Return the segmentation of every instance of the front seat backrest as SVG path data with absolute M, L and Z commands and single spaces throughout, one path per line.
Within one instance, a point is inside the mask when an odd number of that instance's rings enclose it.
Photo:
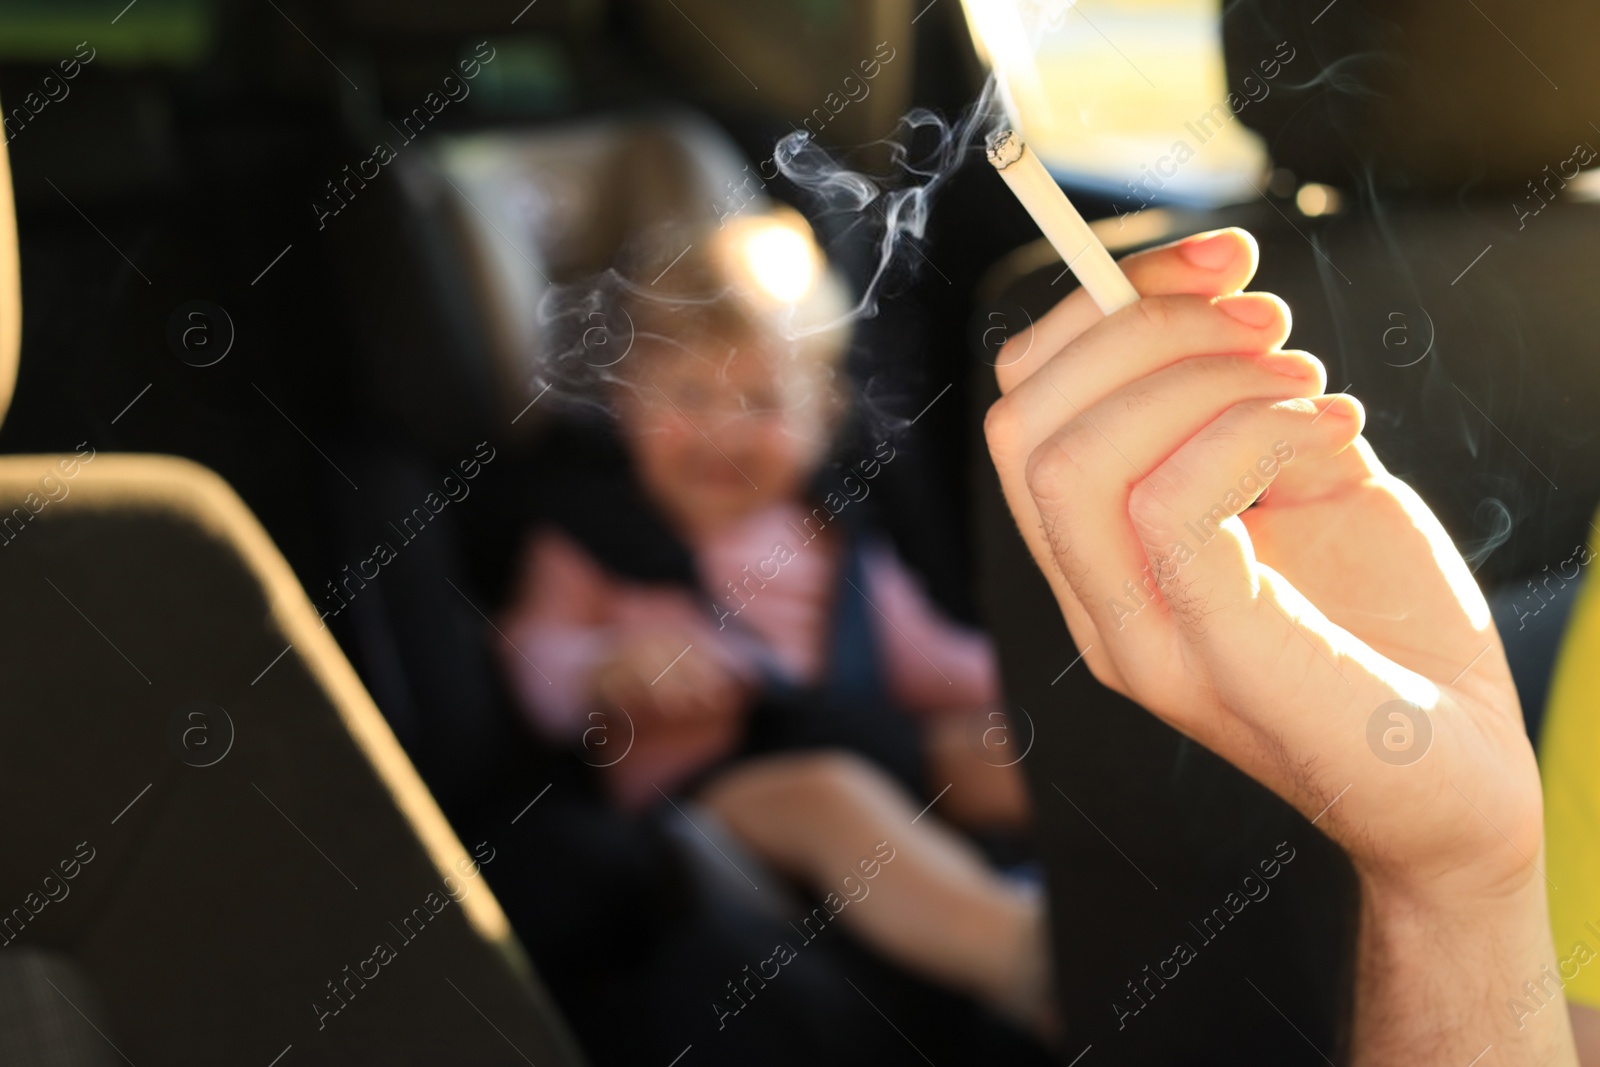
M 499 855 L 494 841 L 476 844 L 470 856 L 451 830 L 264 530 L 225 482 L 202 467 L 169 457 L 103 455 L 87 440 L 71 455 L 0 457 L 0 600 L 9 612 L 0 658 L 8 730 L 0 758 L 0 811 L 5 812 L 7 861 L 0 870 L 0 944 L 62 959 L 94 995 L 81 1004 L 56 982 L 55 992 L 88 1020 L 123 1061 L 173 1064 L 576 1063 L 581 1060 L 517 945 L 485 880 Z M 0 408 L 11 395 L 19 338 L 16 242 L 5 153 L 0 152 Z

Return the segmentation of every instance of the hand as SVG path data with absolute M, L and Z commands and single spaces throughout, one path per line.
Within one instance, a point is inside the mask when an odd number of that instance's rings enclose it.
M 647 630 L 625 635 L 612 654 L 597 667 L 594 679 L 595 701 L 603 711 L 615 706 L 625 709 L 641 730 L 696 730 L 725 723 L 740 712 L 748 695 L 745 685 L 716 652 L 712 642 L 697 639 L 686 652 L 685 639 L 681 630 Z
M 1322 396 L 1325 374 L 1312 356 L 1279 350 L 1289 332 L 1289 311 L 1276 297 L 1238 292 L 1255 273 L 1256 245 L 1241 231 L 1223 231 L 1131 258 L 1125 267 L 1144 300 L 1104 319 L 1079 291 L 1000 353 L 1001 397 L 985 427 L 1008 502 L 1094 674 L 1275 790 L 1343 846 L 1362 876 L 1353 1054 L 1356 1063 L 1473 1063 L 1492 1047 L 1499 1062 L 1577 1063 L 1559 991 L 1526 1026 L 1505 1012 L 1506 997 L 1555 963 L 1541 874 L 1542 818 L 1538 776 L 1503 653 L 1482 597 L 1438 522 L 1409 488 L 1388 474 L 1359 434 L 1364 413 L 1351 398 Z M 1414 749 L 1393 753 L 1382 736 L 1410 719 Z
M 1364 413 L 1352 398 L 1322 396 L 1325 374 L 1312 356 L 1279 350 L 1289 331 L 1289 309 L 1271 295 L 1238 293 L 1255 272 L 1256 245 L 1241 231 L 1225 231 L 1130 258 L 1126 270 L 1146 299 L 1104 319 L 1080 290 L 999 355 L 1002 398 L 990 412 L 985 429 L 1007 499 L 1035 559 L 1048 576 L 1075 640 L 1097 677 L 1226 758 L 1294 804 L 1343 845 L 1366 878 L 1424 891 L 1450 883 L 1475 891 L 1511 892 L 1534 882 L 1542 832 L 1537 772 L 1500 644 L 1482 596 L 1437 521 L 1409 488 L 1386 472 L 1359 433 Z M 1419 733 L 1431 726 L 1432 748 L 1408 766 L 1381 758 L 1367 740 L 1370 718 L 1391 730 L 1390 710 L 1410 715 Z M 1268 482 L 1271 493 L 1244 510 Z

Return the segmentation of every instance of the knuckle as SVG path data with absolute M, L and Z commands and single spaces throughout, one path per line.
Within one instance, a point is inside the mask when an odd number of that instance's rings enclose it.
M 1236 437 L 1261 421 L 1266 414 L 1276 405 L 1285 402 L 1252 398 L 1238 401 L 1228 407 L 1213 425 L 1212 436 L 1220 438 L 1227 437 Z M 1299 401 L 1286 401 L 1291 404 L 1304 403 Z
M 1069 428 L 1065 428 L 1033 450 L 1028 459 L 1025 472 L 1026 484 L 1036 500 L 1042 503 L 1057 503 L 1069 497 L 1072 485 L 1079 480 L 1084 468 L 1085 459 L 1081 442 L 1081 435 Z
M 1260 425 L 1263 415 L 1276 401 L 1252 398 L 1238 401 L 1225 408 L 1194 439 L 1196 444 L 1210 449 L 1249 434 Z
M 1256 295 L 1262 300 L 1263 304 L 1271 310 L 1272 314 L 1261 328 L 1277 338 L 1287 339 L 1292 329 L 1291 314 L 1288 304 L 1280 297 L 1270 292 L 1260 292 Z
M 1137 316 L 1137 321 L 1142 328 L 1150 332 L 1162 332 L 1170 326 L 1174 311 L 1171 301 L 1163 297 L 1149 297 L 1140 300 L 1134 306 Z
M 1002 345 L 994 357 L 994 362 L 998 371 L 1012 368 L 1030 352 L 1033 341 L 1033 327 L 1031 322 L 1027 330 L 1010 335 Z
M 1171 527 L 1172 510 L 1167 501 L 1172 498 L 1173 487 L 1169 483 L 1168 476 L 1157 471 L 1133 487 L 1128 500 L 1128 512 L 1130 520 L 1145 543 L 1165 543 L 1163 536 Z
M 1303 361 L 1310 373 L 1307 382 L 1306 388 L 1313 396 L 1320 395 L 1326 391 L 1328 380 L 1326 365 L 1320 358 L 1309 352 L 1296 349 L 1289 353 Z
M 1014 402 L 1003 396 L 989 406 L 985 416 L 983 426 L 986 441 L 992 457 L 1001 462 L 1013 455 L 1018 431 Z
M 1292 332 L 1293 325 L 1291 308 L 1284 299 L 1273 293 L 1266 293 L 1277 310 L 1279 318 L 1276 325 L 1279 332 L 1286 337 Z

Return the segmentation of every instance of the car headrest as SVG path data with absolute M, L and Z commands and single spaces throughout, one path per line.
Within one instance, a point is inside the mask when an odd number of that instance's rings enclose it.
M 360 354 L 370 401 L 386 420 L 423 442 L 458 442 L 475 433 L 501 440 L 518 440 L 540 422 L 545 404 L 529 411 L 530 387 L 545 334 L 538 308 L 549 287 L 579 283 L 613 264 L 632 239 L 668 221 L 696 218 L 713 225 L 722 211 L 756 197 L 762 182 L 726 135 L 696 112 L 665 110 L 643 114 L 609 115 L 549 126 L 497 129 L 440 136 L 394 163 L 401 176 L 391 216 L 373 218 L 370 230 L 346 227 L 345 275 L 366 329 Z
M 113 1046 L 99 1027 L 110 1025 L 101 997 L 85 967 L 63 952 L 23 945 L 13 948 L 0 959 L 0 1062 L 38 1064 L 53 1067 L 114 1067 Z M 90 1013 L 102 1021 L 94 1024 Z
M 1286 42 L 1302 55 L 1266 96 L 1238 110 L 1240 119 L 1265 137 L 1275 162 L 1303 180 L 1427 193 L 1493 188 L 1523 191 L 1526 183 L 1563 168 L 1581 144 L 1600 145 L 1600 135 L 1587 108 L 1600 92 L 1600 70 L 1587 51 L 1600 32 L 1600 7 L 1571 0 L 1531 5 L 1505 0 L 1479 0 L 1469 5 L 1443 0 L 1235 0 L 1226 7 L 1223 33 L 1231 86 L 1243 99 L 1259 61 L 1270 59 L 1278 42 Z
M 0 423 L 4 420 L 15 386 L 20 348 L 21 326 L 21 299 L 16 220 L 12 183 L 7 149 L 0 144 Z

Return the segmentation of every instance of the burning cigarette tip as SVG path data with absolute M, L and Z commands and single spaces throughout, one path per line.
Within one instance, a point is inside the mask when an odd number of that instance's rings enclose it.
M 987 151 L 987 159 L 997 170 L 1003 170 L 1016 162 L 1022 157 L 1024 145 L 1021 139 L 1013 130 L 1003 129 L 992 136 L 988 142 Z

